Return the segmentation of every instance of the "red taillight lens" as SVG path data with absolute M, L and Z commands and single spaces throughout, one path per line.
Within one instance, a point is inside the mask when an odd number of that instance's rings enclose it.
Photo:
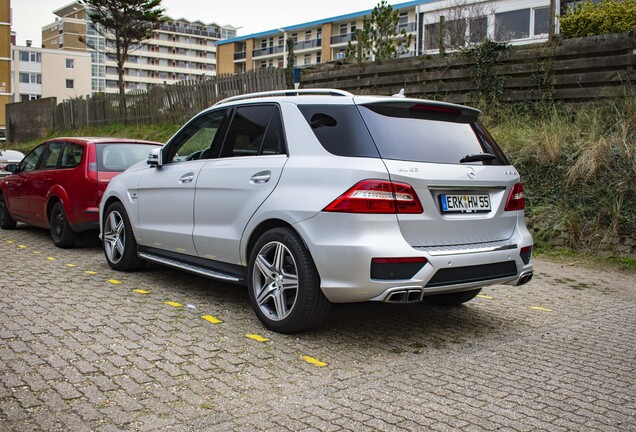
M 88 178 L 94 181 L 97 181 L 97 166 L 96 153 L 96 149 L 94 145 L 88 145 L 87 148 L 88 155 L 87 160 L 87 174 Z
M 409 184 L 388 181 L 384 180 L 364 180 L 354 186 L 327 206 L 323 211 L 334 212 L 357 213 L 374 213 L 378 214 L 399 213 L 403 214 L 406 213 L 415 214 L 423 212 L 421 204 L 413 188 Z
M 518 183 L 513 186 L 508 198 L 505 208 L 505 211 L 516 211 L 525 209 L 525 196 L 522 185 L 521 183 Z

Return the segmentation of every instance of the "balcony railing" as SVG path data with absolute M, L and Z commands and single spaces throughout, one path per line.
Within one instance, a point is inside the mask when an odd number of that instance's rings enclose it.
M 401 30 L 405 30 L 408 33 L 416 32 L 417 28 L 417 23 L 415 22 L 412 22 L 408 23 L 398 24 L 396 29 L 397 29 L 398 34 Z
M 238 52 L 234 53 L 234 60 L 241 60 L 246 58 L 246 52 L 244 51 L 240 52 Z
M 331 37 L 331 44 L 337 44 L 347 42 L 354 40 L 356 40 L 355 33 L 346 33 L 348 34 L 344 34 L 336 35 Z
M 221 34 L 220 32 L 201 30 L 194 29 L 187 27 L 167 25 L 160 25 L 161 30 L 173 32 L 178 33 L 195 35 L 211 37 L 221 39 Z
M 298 42 L 295 45 L 295 50 L 300 50 L 321 47 L 322 43 L 322 39 L 313 39 L 313 40 Z
M 284 45 L 278 45 L 280 46 L 276 46 L 270 47 L 257 49 L 253 50 L 253 57 L 257 57 L 275 54 L 284 52 Z

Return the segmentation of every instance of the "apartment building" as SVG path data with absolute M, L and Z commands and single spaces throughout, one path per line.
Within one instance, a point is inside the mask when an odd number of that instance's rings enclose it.
M 179 81 L 195 80 L 216 74 L 217 70 L 216 44 L 220 39 L 236 37 L 236 28 L 232 26 L 221 26 L 213 23 L 207 24 L 202 22 L 168 18 L 153 34 L 152 38 L 143 42 L 138 49 L 131 51 L 125 67 L 125 85 L 127 90 L 138 89 L 147 90 L 151 85 L 172 84 Z M 43 48 L 87 52 L 91 55 L 91 84 L 92 92 L 101 92 L 114 93 L 118 92 L 118 78 L 113 50 L 106 39 L 100 33 L 96 24 L 90 22 L 85 6 L 75 1 L 53 12 L 56 16 L 55 21 L 42 28 Z
M 439 52 L 441 42 L 447 50 L 457 49 L 470 43 L 478 42 L 486 37 L 515 44 L 520 44 L 544 41 L 548 38 L 550 0 L 419 0 L 396 4 L 391 7 L 399 13 L 398 33 L 402 29 L 412 36 L 411 46 L 399 56 L 406 57 Z M 218 68 L 219 73 L 236 73 L 260 67 L 286 67 L 286 41 L 290 36 L 295 42 L 294 50 L 297 68 L 305 66 L 342 59 L 350 41 L 355 44 L 355 29 L 362 28 L 363 16 L 371 14 L 372 10 L 366 10 L 345 15 L 337 16 L 217 42 Z M 441 19 L 445 23 L 440 26 Z M 444 34 L 442 39 L 441 28 Z
M 286 67 L 286 50 L 285 41 L 291 37 L 295 42 L 294 50 L 297 68 L 344 58 L 349 41 L 354 41 L 356 29 L 362 28 L 364 15 L 371 15 L 372 9 L 357 12 L 290 26 L 241 37 L 221 41 L 217 42 L 218 68 L 219 73 L 238 73 L 261 67 Z M 416 20 L 416 6 L 422 1 L 412 1 L 392 6 L 400 14 L 398 30 L 404 30 L 413 36 L 413 44 L 401 55 L 406 56 L 415 55 L 417 25 Z
M 4 141 L 5 137 L 6 117 L 6 112 L 5 108 L 6 104 L 11 102 L 11 47 L 12 43 L 11 22 L 11 17 L 10 0 L 0 0 L 0 141 Z
M 58 101 L 91 95 L 91 80 L 90 76 L 91 64 L 91 56 L 88 52 L 45 49 L 34 47 L 27 40 L 27 46 L 12 46 L 12 61 L 13 102 L 18 102 L 46 97 L 56 97 Z

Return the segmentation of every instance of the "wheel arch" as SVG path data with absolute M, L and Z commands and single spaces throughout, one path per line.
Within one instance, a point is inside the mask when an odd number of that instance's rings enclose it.
M 249 236 L 244 253 L 242 257 L 244 259 L 244 263 L 248 265 L 251 254 L 255 244 L 262 235 L 266 232 L 272 229 L 277 228 L 289 228 L 295 231 L 299 236 L 304 244 L 304 241 L 297 231 L 293 228 L 291 224 L 281 219 L 268 219 L 258 224 L 252 231 Z

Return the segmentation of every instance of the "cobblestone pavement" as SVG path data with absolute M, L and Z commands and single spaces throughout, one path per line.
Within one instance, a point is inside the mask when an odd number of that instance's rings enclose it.
M 265 331 L 251 310 L 245 288 L 226 285 L 153 265 L 138 273 L 117 273 L 108 268 L 97 241 L 89 241 L 74 250 L 55 249 L 46 231 L 19 225 L 16 231 L 0 231 L 0 431 L 67 430 L 71 431 L 158 430 L 270 431 L 331 430 L 463 430 L 636 431 L 636 275 L 535 260 L 536 278 L 524 287 L 497 286 L 484 289 L 481 296 L 462 307 L 447 309 L 418 304 L 412 305 L 367 304 L 337 305 L 323 328 L 307 334 L 287 336 Z

